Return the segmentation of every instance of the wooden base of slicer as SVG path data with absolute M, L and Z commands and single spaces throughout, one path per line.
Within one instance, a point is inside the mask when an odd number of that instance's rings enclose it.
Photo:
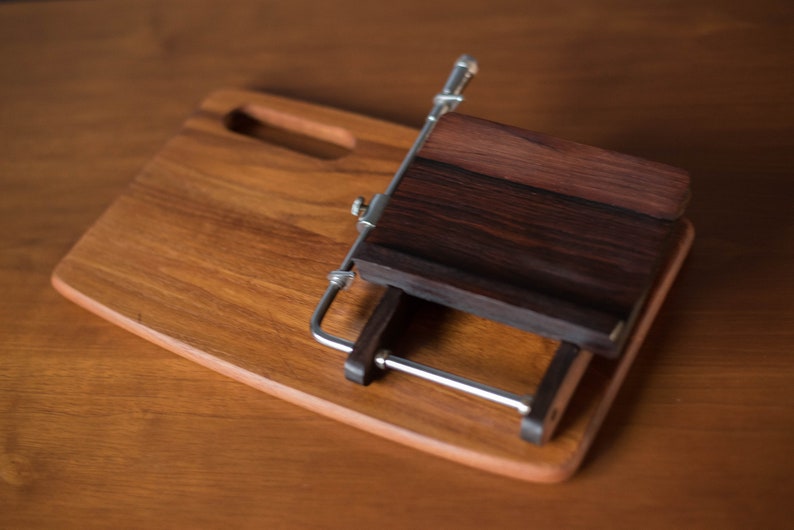
M 414 378 L 387 377 L 365 387 L 344 380 L 345 354 L 325 348 L 313 340 L 307 326 L 316 301 L 326 287 L 326 275 L 342 258 L 356 230 L 347 211 L 351 198 L 383 190 L 416 136 L 415 130 L 331 109 L 248 91 L 224 91 L 213 94 L 66 256 L 53 273 L 53 284 L 63 295 L 107 320 L 189 359 L 270 394 L 386 438 L 463 464 L 523 480 L 545 482 L 563 481 L 577 469 L 598 430 L 691 244 L 693 231 L 688 222 L 677 237 L 622 356 L 618 360 L 599 359 L 598 368 L 586 371 L 552 440 L 540 447 L 520 440 L 515 412 Z M 446 358 L 464 375 L 475 375 L 486 366 L 490 380 L 502 387 L 522 392 L 538 384 L 557 346 L 556 342 L 457 311 L 431 306 L 415 317 L 401 351 L 420 361 L 429 358 L 442 369 Z M 334 332 L 354 336 L 360 332 L 381 294 L 380 288 L 356 281 L 351 289 L 341 294 L 324 324 Z

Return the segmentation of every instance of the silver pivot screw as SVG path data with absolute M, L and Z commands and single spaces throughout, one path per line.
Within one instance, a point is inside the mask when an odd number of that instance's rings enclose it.
M 353 201 L 351 208 L 351 214 L 358 217 L 362 217 L 366 213 L 369 206 L 365 201 L 365 197 L 359 196 Z

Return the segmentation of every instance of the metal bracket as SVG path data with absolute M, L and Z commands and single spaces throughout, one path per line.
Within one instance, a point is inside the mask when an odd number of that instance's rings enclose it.
M 561 342 L 534 394 L 520 395 L 397 356 L 393 352 L 417 305 L 425 302 L 409 295 L 396 287 L 388 287 L 361 333 L 344 365 L 345 377 L 349 380 L 366 386 L 388 370 L 398 371 L 502 405 L 515 409 L 522 417 L 520 433 L 523 439 L 541 445 L 550 439 L 593 354 L 570 343 Z
M 381 215 L 405 173 L 442 115 L 455 109 L 464 99 L 461 93 L 477 70 L 477 63 L 471 56 L 463 55 L 457 60 L 443 90 L 434 97 L 434 103 L 417 138 L 398 169 L 385 192 L 374 196 L 368 205 L 363 197 L 356 198 L 350 212 L 358 217 L 357 227 L 359 234 L 339 268 L 328 274 L 329 285 L 312 315 L 310 326 L 314 338 L 322 344 L 349 354 L 345 364 L 345 375 L 347 379 L 366 386 L 380 373 L 390 370 L 402 372 L 515 409 L 522 416 L 521 437 L 529 441 L 540 445 L 549 439 L 592 355 L 569 343 L 561 343 L 534 395 L 519 395 L 428 366 L 394 355 L 387 347 L 397 336 L 409 318 L 412 305 L 418 300 L 395 288 L 390 286 L 355 342 L 329 333 L 322 329 L 322 322 L 339 291 L 346 289 L 355 278 L 352 258 L 370 231 L 375 228 Z
M 457 60 L 441 92 L 435 96 L 433 105 L 416 140 L 408 152 L 384 193 L 375 195 L 371 204 L 365 205 L 363 198 L 357 198 L 351 211 L 360 217 L 357 225 L 359 235 L 346 255 L 338 269 L 329 274 L 329 285 L 317 305 L 310 321 L 310 327 L 313 337 L 323 345 L 348 353 L 352 351 L 353 345 L 352 341 L 334 335 L 322 329 L 322 322 L 338 293 L 350 284 L 353 265 L 352 257 L 367 235 L 375 226 L 382 212 L 401 180 L 407 168 L 412 162 L 434 128 L 438 119 L 443 115 L 455 109 L 463 100 L 462 92 L 468 83 L 478 70 L 477 61 L 469 55 L 462 55 Z

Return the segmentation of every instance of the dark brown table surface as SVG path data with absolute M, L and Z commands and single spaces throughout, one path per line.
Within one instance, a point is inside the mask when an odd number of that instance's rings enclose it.
M 287 2 L 137 1 L 114 2 L 5 2 L 0 4 L 0 508 L 1 528 L 176 527 L 267 528 L 336 527 L 435 528 L 786 528 L 794 519 L 794 366 L 791 353 L 794 342 L 794 104 L 794 5 L 787 1 L 724 2 L 524 1 Z M 694 198 L 687 213 L 698 231 L 694 248 L 583 468 L 571 481 L 557 485 L 533 485 L 472 470 L 369 435 L 250 389 L 126 333 L 61 298 L 48 283 L 53 267 L 206 94 L 220 87 L 256 88 L 418 127 L 454 58 L 465 51 L 478 57 L 482 70 L 467 92 L 466 113 L 684 167 L 692 173 Z

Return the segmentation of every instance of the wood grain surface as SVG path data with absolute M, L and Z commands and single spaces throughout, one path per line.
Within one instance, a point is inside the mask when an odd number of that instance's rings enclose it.
M 685 172 L 649 162 L 452 112 L 443 118 L 407 170 L 373 230 L 353 257 L 364 278 L 383 285 L 394 285 L 417 296 L 559 340 L 569 341 L 596 353 L 616 358 L 634 326 L 634 319 L 658 273 L 677 231 L 672 220 L 682 213 L 689 194 L 689 180 Z M 652 198 L 633 192 L 643 188 Z
M 660 258 L 658 278 L 629 338 L 628 351 L 608 372 L 587 374 L 586 390 L 557 436 L 541 448 L 517 438 L 519 419 L 471 398 L 413 379 L 394 376 L 368 389 L 348 384 L 342 377 L 345 354 L 320 346 L 306 330 L 311 314 L 327 284 L 326 274 L 337 266 L 355 234 L 354 222 L 337 197 L 355 196 L 355 189 L 368 189 L 389 179 L 409 145 L 406 128 L 331 109 L 251 91 L 226 90 L 213 93 L 125 190 L 55 268 L 52 285 L 66 297 L 115 324 L 187 358 L 275 396 L 384 437 L 471 466 L 525 480 L 553 483 L 570 477 L 582 461 L 620 384 L 691 246 L 692 228 L 677 232 L 668 252 Z M 504 333 L 498 325 L 489 333 L 483 325 L 468 341 L 439 345 L 440 334 L 462 333 L 473 319 L 459 314 L 451 328 L 449 315 L 416 312 L 427 328 L 411 337 L 412 348 L 399 349 L 414 358 L 444 359 L 453 366 L 479 365 L 487 367 L 478 379 L 497 373 L 514 375 L 492 384 L 523 394 L 535 393 L 550 362 L 547 339 Z M 369 321 L 377 287 L 363 283 L 336 304 L 326 323 L 335 334 L 352 338 L 370 333 Z M 352 147 L 347 156 L 330 159 L 305 152 L 309 142 L 275 142 L 276 123 L 290 125 L 289 138 L 301 137 L 303 131 L 327 131 L 319 136 Z M 228 118 L 240 109 L 272 133 L 252 138 L 229 129 Z M 338 195 L 324 193 L 327 182 L 333 182 Z M 531 362 L 531 369 L 508 370 Z M 339 241 L 333 234 L 347 236 L 348 241 Z
M 420 156 L 438 162 L 476 173 L 489 175 L 571 197 L 576 197 L 664 219 L 671 220 L 680 216 L 689 196 L 689 178 L 686 172 L 678 168 L 549 136 L 544 134 L 458 113 L 451 113 L 440 119 L 432 137 L 423 147 Z
M 230 5 L 200 0 L 191 2 L 7 2 L 0 4 L 0 205 L 3 231 L 0 266 L 0 526 L 10 528 L 218 528 L 416 527 L 589 528 L 788 528 L 792 517 L 794 422 L 791 347 L 794 342 L 794 221 L 790 205 L 794 162 L 791 57 L 794 15 L 789 1 L 599 2 L 404 2 L 395 4 L 238 1 Z M 467 90 L 466 113 L 682 167 L 692 175 L 693 199 L 687 211 L 698 231 L 697 242 L 608 416 L 584 466 L 572 481 L 553 486 L 527 484 L 467 468 L 394 444 L 276 399 L 192 363 L 113 326 L 63 299 L 48 283 L 53 268 L 210 91 L 228 86 L 260 89 L 417 127 L 455 56 L 464 51 L 480 59 L 481 72 Z

